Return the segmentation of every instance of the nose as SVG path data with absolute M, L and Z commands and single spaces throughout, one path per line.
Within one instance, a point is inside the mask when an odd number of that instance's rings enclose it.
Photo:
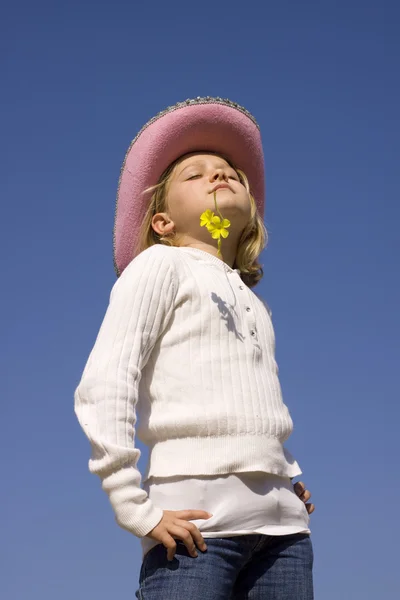
M 228 178 L 223 168 L 219 168 L 214 170 L 210 178 L 212 182 L 219 180 L 228 180 Z

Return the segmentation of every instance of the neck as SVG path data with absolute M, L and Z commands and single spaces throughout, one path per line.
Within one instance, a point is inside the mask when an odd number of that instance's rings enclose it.
M 188 237 L 179 244 L 183 247 L 196 248 L 206 252 L 218 258 L 224 262 L 232 268 L 233 268 L 235 261 L 237 249 L 237 245 L 233 245 L 229 237 L 223 240 L 221 249 L 222 257 L 218 253 L 217 247 L 212 243 L 205 242 Z M 230 243 L 227 243 L 229 239 Z

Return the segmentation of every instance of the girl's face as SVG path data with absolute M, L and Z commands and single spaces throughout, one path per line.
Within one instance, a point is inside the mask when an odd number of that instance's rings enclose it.
M 216 197 L 219 209 L 223 217 L 231 220 L 230 235 L 237 239 L 251 218 L 251 203 L 250 198 L 236 171 L 230 166 L 226 160 L 218 155 L 196 152 L 184 156 L 176 165 L 170 177 L 167 187 L 167 207 L 168 215 L 173 223 L 177 234 L 188 235 L 196 239 L 210 238 L 209 233 L 200 227 L 200 215 L 208 209 L 215 212 L 214 191 L 217 186 L 222 185 L 216 191 Z

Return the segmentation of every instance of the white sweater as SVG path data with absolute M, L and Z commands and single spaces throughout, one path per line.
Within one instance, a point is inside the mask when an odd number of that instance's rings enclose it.
M 105 317 L 75 394 L 75 413 L 92 446 L 92 455 L 89 465 L 90 471 L 100 476 L 104 489 L 108 494 L 119 525 L 139 537 L 145 536 L 162 519 L 163 509 L 154 505 L 141 487 L 141 475 L 136 466 L 141 453 L 135 446 L 135 435 L 149 447 L 149 460 L 144 481 L 153 476 L 215 475 L 259 471 L 292 478 L 302 473 L 298 464 L 283 445 L 293 431 L 293 422 L 282 398 L 274 352 L 275 342 L 270 315 L 264 304 L 242 281 L 237 270 L 233 270 L 220 259 L 200 250 L 155 245 L 143 252 L 131 262 L 114 285 Z

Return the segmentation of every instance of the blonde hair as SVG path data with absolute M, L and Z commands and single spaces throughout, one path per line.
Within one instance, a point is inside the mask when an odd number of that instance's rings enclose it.
M 242 183 L 245 187 L 249 195 L 251 203 L 251 214 L 250 219 L 243 231 L 239 240 L 233 268 L 239 269 L 241 278 L 248 287 L 252 288 L 263 278 L 263 270 L 258 258 L 267 243 L 268 235 L 262 219 L 258 212 L 255 200 L 251 193 L 248 179 L 245 173 L 236 167 L 223 155 L 217 154 L 227 161 L 230 166 L 235 169 Z M 157 184 L 146 189 L 144 193 L 153 192 L 139 232 L 137 244 L 135 250 L 135 256 L 156 243 L 172 246 L 179 246 L 180 239 L 175 233 L 167 236 L 161 236 L 155 232 L 152 226 L 152 219 L 155 214 L 162 212 L 167 212 L 167 196 L 168 184 L 175 167 L 182 159 L 182 156 L 170 165 L 162 174 Z

